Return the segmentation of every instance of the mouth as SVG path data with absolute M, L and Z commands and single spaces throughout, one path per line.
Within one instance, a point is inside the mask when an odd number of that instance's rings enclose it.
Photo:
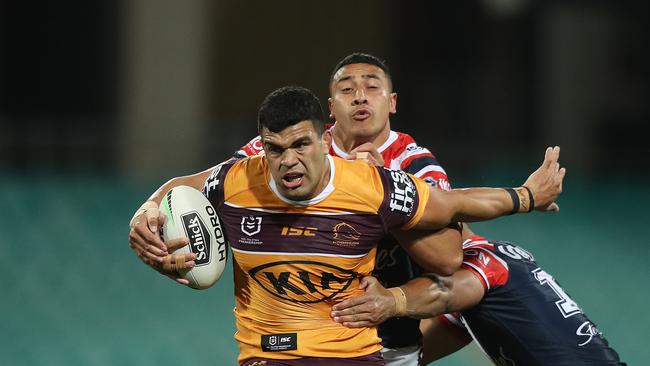
M 289 173 L 285 174 L 282 178 L 282 182 L 284 187 L 290 189 L 294 189 L 299 187 L 302 185 L 304 178 L 304 174 L 295 172 L 296 173 Z
M 363 121 L 367 119 L 371 116 L 370 110 L 369 110 L 365 108 L 360 108 L 362 109 L 358 109 L 352 114 L 352 118 L 357 121 Z

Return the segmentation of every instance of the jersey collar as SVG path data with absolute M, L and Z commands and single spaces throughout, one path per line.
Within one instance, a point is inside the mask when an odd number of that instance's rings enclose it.
M 283 196 L 279 191 L 275 182 L 269 173 L 270 179 L 268 183 L 270 188 L 277 197 L 284 202 L 290 205 L 295 206 L 308 206 L 316 204 L 322 201 L 326 198 L 333 192 L 335 187 L 333 183 L 335 174 L 335 165 L 332 157 L 328 153 L 327 157 L 330 168 L 330 174 L 328 183 L 321 193 L 312 199 L 299 201 L 289 199 Z

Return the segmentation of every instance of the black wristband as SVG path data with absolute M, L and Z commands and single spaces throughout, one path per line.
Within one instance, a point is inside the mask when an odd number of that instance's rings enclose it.
M 513 209 L 510 213 L 510 215 L 514 214 L 518 212 L 519 212 L 520 204 L 520 200 L 517 194 L 513 188 L 504 188 L 510 195 L 513 202 Z
M 535 206 L 535 204 L 532 192 L 528 187 L 524 185 L 525 186 L 521 186 L 526 189 L 529 195 L 530 206 L 528 210 L 528 212 L 532 212 L 534 210 Z

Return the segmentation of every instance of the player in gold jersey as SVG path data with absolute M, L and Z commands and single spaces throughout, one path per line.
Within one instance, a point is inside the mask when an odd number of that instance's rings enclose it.
M 485 220 L 513 212 L 527 212 L 534 208 L 545 210 L 560 193 L 564 171 L 557 162 L 560 149 L 548 148 L 544 164 L 526 180 L 525 187 L 507 190 L 487 188 L 445 191 L 433 189 L 420 180 L 401 172 L 333 158 L 328 155 L 330 134 L 323 134 L 323 116 L 318 99 L 304 88 L 286 87 L 271 93 L 260 107 L 258 126 L 266 155 L 231 163 L 226 163 L 182 181 L 166 184 L 154 195 L 144 211 L 158 204 L 162 194 L 175 184 L 189 184 L 203 189 L 224 222 L 225 234 L 233 249 L 235 282 L 237 335 L 241 350 L 239 361 L 244 365 L 334 364 L 339 365 L 382 364 L 379 340 L 375 328 L 348 329 L 329 318 L 330 306 L 353 295 L 359 279 L 373 269 L 376 242 L 392 230 L 416 228 L 433 229 L 444 227 L 453 222 Z M 153 239 L 132 228 L 130 240 L 144 246 Z M 427 255 L 426 248 L 412 247 L 410 254 L 417 257 Z M 143 227 L 144 214 L 134 216 L 132 227 Z M 177 265 L 192 265 L 190 256 Z

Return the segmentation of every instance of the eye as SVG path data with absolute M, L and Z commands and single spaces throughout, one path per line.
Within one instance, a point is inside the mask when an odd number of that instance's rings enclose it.
M 342 87 L 341 92 L 345 93 L 349 93 L 352 92 L 352 88 L 350 87 L 345 87 L 347 88 L 343 88 Z
M 309 143 L 302 141 L 304 142 L 299 142 L 294 145 L 294 149 L 299 150 L 297 151 L 302 151 L 308 144 Z
M 282 153 L 282 149 L 280 147 L 271 145 L 267 145 L 267 149 L 270 154 L 272 154 L 277 155 Z

